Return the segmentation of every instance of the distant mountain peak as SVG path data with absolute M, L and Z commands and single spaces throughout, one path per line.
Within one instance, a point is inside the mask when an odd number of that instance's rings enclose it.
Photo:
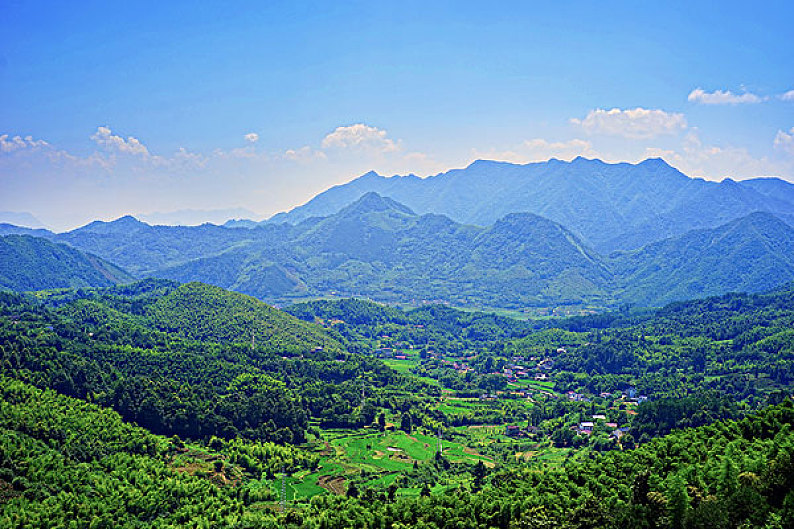
M 558 224 L 551 220 L 531 212 L 517 212 L 513 213 L 510 213 L 499 219 L 495 223 L 495 225 L 500 224 L 515 224 L 533 222 L 552 224 Z
M 789 225 L 777 216 L 767 211 L 754 211 L 743 217 L 734 220 L 728 224 L 739 225 L 773 225 L 783 227 L 790 227 Z
M 663 158 L 659 157 L 651 157 L 653 158 L 648 158 L 636 165 L 647 167 L 655 167 L 672 168 Z
M 125 215 L 111 222 L 113 223 L 122 224 L 146 224 L 135 217 L 131 215 Z
M 111 221 L 94 221 L 73 231 L 95 231 L 100 232 L 137 229 L 143 227 L 149 227 L 149 225 L 141 221 L 130 215 L 126 215 Z
M 392 210 L 408 215 L 415 215 L 415 213 L 408 207 L 388 197 L 384 197 L 374 191 L 370 191 L 361 196 L 360 198 L 340 211 L 338 215 L 345 216 L 353 214 L 359 214 Z
M 570 165 L 581 165 L 596 164 L 605 165 L 606 163 L 601 160 L 597 158 L 587 158 L 581 155 L 580 155 L 571 160 Z
M 517 165 L 513 163 L 506 161 L 491 160 L 483 159 L 477 159 L 467 166 L 467 169 L 474 168 L 482 168 L 495 167 Z
M 0 223 L 5 223 L 20 227 L 24 227 L 34 229 L 40 229 L 45 228 L 44 224 L 37 218 L 28 212 L 0 211 Z
M 356 180 L 360 180 L 379 179 L 384 177 L 374 170 L 370 170 L 357 178 Z

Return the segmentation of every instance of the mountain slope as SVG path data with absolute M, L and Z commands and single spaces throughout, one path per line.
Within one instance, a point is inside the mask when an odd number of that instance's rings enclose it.
M 281 245 L 253 244 L 213 257 L 162 270 L 158 276 L 181 281 L 199 280 L 247 293 L 260 298 L 279 301 L 332 294 L 364 296 L 384 301 L 405 301 L 440 300 L 457 303 L 492 304 L 498 306 L 536 305 L 603 296 L 612 275 L 600 259 L 568 230 L 556 223 L 531 214 L 512 215 L 487 228 L 458 224 L 441 215 L 417 215 L 403 205 L 370 192 L 336 214 L 322 219 L 309 219 L 294 227 L 293 237 Z
M 28 235 L 36 237 L 51 238 L 55 236 L 55 234 L 47 229 L 39 228 L 30 228 L 7 223 L 0 223 L 0 236 L 11 235 Z
M 681 236 L 656 242 L 634 251 L 616 253 L 606 260 L 560 224 L 530 213 L 509 214 L 486 228 L 459 224 L 442 215 L 417 215 L 395 201 L 370 192 L 333 216 L 308 219 L 292 228 L 292 238 L 279 245 L 253 243 L 207 259 L 199 259 L 157 273 L 162 277 L 180 281 L 199 280 L 276 302 L 331 295 L 367 297 L 378 301 L 418 303 L 429 301 L 478 306 L 512 307 L 591 303 L 608 304 L 622 300 L 649 306 L 676 300 L 735 291 L 760 291 L 794 279 L 793 228 L 769 213 L 755 213 L 713 229 L 695 230 Z
M 383 177 L 370 172 L 346 184 L 334 187 L 318 195 L 304 205 L 273 217 L 268 223 L 298 223 L 310 217 L 331 215 L 368 192 L 374 191 L 403 203 L 419 214 L 432 213 L 443 214 L 458 222 L 488 226 L 509 213 L 530 212 L 551 219 L 567 227 L 600 252 L 635 248 L 663 238 L 680 235 L 692 229 L 714 227 L 756 211 L 770 211 L 784 218 L 794 217 L 794 194 L 789 189 L 784 195 L 773 189 L 787 186 L 780 180 L 764 179 L 735 182 L 728 179 L 720 183 L 690 178 L 659 159 L 649 159 L 637 164 L 608 164 L 600 161 L 578 158 L 570 162 L 555 160 L 523 165 L 479 160 L 464 169 L 453 170 L 423 179 L 413 176 Z
M 759 292 L 794 279 L 794 229 L 769 213 L 754 213 L 712 230 L 695 230 L 681 237 L 657 242 L 636 251 L 612 255 L 611 263 L 622 284 L 622 298 L 643 305 L 657 305 L 673 301 L 737 291 Z
M 74 287 L 102 287 L 132 281 L 132 277 L 121 269 L 95 256 L 80 251 L 63 244 L 57 244 L 46 239 L 23 235 L 8 235 L 0 238 L 0 287 L 19 291 Z

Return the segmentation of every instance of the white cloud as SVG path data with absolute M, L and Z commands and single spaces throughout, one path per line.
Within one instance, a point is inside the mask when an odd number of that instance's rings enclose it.
M 188 167 L 201 168 L 205 167 L 208 161 L 207 157 L 201 154 L 188 151 L 184 147 L 180 147 L 175 154 L 171 157 L 170 162 L 174 164 Z
M 634 109 L 623 110 L 616 108 L 609 110 L 599 109 L 591 110 L 583 120 L 571 119 L 571 123 L 580 126 L 587 134 L 601 134 L 617 136 L 633 139 L 646 139 L 662 135 L 674 134 L 688 127 L 684 114 L 676 113 L 670 113 L 656 109 L 646 109 L 639 107 Z
M 18 135 L 11 138 L 8 134 L 0 135 L 0 152 L 5 153 L 9 153 L 23 149 L 33 149 L 42 147 L 46 147 L 50 144 L 43 140 L 34 140 L 32 136 L 28 136 L 22 137 Z
M 474 151 L 475 158 L 488 159 L 518 163 L 526 163 L 546 160 L 553 158 L 564 160 L 570 160 L 579 156 L 590 157 L 595 157 L 599 156 L 589 141 L 575 138 L 567 141 L 550 141 L 540 138 L 535 138 L 523 142 L 507 150 Z
M 740 94 L 735 94 L 730 91 L 715 90 L 714 92 L 707 92 L 698 87 L 688 95 L 688 101 L 698 103 L 710 105 L 737 104 L 746 104 L 759 103 L 767 99 L 754 94 L 747 92 Z
M 587 157 L 596 155 L 591 142 L 580 139 L 572 139 L 568 141 L 560 142 L 550 142 L 544 139 L 536 139 L 526 140 L 523 144 L 529 155 L 535 160 L 540 160 L 547 159 L 552 157 L 560 159 L 572 159 L 578 156 L 583 156 Z
M 120 136 L 112 134 L 111 129 L 105 126 L 99 126 L 97 130 L 90 138 L 99 145 L 113 151 L 135 155 L 140 155 L 145 157 L 149 156 L 149 152 L 146 146 L 137 139 L 131 136 L 125 139 Z
M 245 134 L 244 137 L 245 140 L 250 143 L 254 143 L 258 141 L 260 136 L 256 133 L 252 132 L 251 133 Z
M 289 149 L 284 152 L 283 156 L 285 159 L 301 163 L 305 163 L 317 160 L 323 160 L 327 158 L 324 152 L 315 150 L 308 146 L 304 146 L 298 149 Z
M 779 129 L 774 140 L 774 147 L 782 150 L 790 154 L 794 155 L 794 126 L 787 133 Z
M 399 143 L 387 137 L 387 131 L 360 123 L 355 125 L 337 127 L 333 132 L 328 134 L 322 141 L 322 147 L 325 149 L 356 149 L 365 150 L 382 153 L 394 152 L 400 149 Z
M 794 89 L 790 90 L 779 96 L 781 100 L 786 101 L 794 101 Z
M 644 157 L 662 157 L 669 163 L 688 175 L 695 177 L 704 177 L 708 179 L 720 179 L 726 177 L 738 179 L 772 175 L 777 176 L 784 176 L 791 175 L 794 168 L 791 164 L 753 155 L 745 148 L 733 146 L 720 146 L 704 144 L 699 137 L 697 130 L 693 129 L 684 138 L 679 148 L 670 149 L 646 148 Z

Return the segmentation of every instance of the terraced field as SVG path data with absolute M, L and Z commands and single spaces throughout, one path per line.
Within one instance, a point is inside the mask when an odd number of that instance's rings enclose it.
M 329 439 L 317 452 L 323 455 L 317 471 L 303 471 L 287 477 L 287 501 L 302 499 L 328 492 L 342 495 L 347 489 L 347 479 L 363 472 L 370 476 L 367 485 L 385 487 L 394 482 L 402 472 L 410 469 L 415 465 L 425 465 L 434 458 L 438 445 L 437 437 L 423 433 L 408 434 L 402 431 L 372 432 L 333 430 L 326 432 Z M 495 464 L 491 458 L 479 454 L 476 450 L 457 442 L 442 440 L 443 454 L 453 464 L 467 463 L 473 464 L 480 460 L 491 469 Z M 281 480 L 276 478 L 268 483 L 277 498 L 280 493 Z M 401 488 L 399 495 L 418 495 L 420 488 Z

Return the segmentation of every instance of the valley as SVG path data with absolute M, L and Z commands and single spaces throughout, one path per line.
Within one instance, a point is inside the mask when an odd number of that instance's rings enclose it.
M 553 479 L 573 493 L 575 474 L 594 464 L 630 465 L 614 478 L 630 480 L 640 454 L 702 431 L 705 443 L 717 442 L 720 424 L 750 424 L 765 412 L 794 421 L 788 397 L 794 384 L 793 290 L 789 287 L 759 295 L 735 294 L 670 305 L 658 310 L 628 310 L 564 319 L 523 320 L 435 305 L 407 310 L 355 299 L 306 302 L 279 311 L 249 297 L 204 284 L 148 280 L 124 286 L 0 295 L 0 345 L 4 370 L 4 454 L 16 454 L 1 467 L 6 516 L 55 524 L 68 511 L 62 502 L 81 501 L 96 520 L 113 502 L 50 496 L 29 457 L 56 458 L 72 495 L 81 495 L 100 468 L 115 469 L 104 480 L 128 494 L 168 495 L 167 490 L 128 479 L 130 465 L 139 465 L 141 475 L 165 475 L 175 488 L 193 491 L 163 512 L 154 506 L 126 511 L 127 520 L 153 515 L 161 523 L 202 504 L 213 524 L 247 523 L 293 525 L 330 514 L 356 517 L 360 504 L 382 516 L 411 517 L 415 505 L 425 508 L 471 509 L 466 496 L 516 506 L 515 479 L 521 479 L 520 490 L 548 487 Z M 638 520 L 655 514 L 625 508 L 620 487 L 611 489 L 612 512 Z M 89 474 L 71 474 L 70 460 L 88 463 Z M 546 503 L 530 517 L 553 516 L 557 511 Z M 650 485 L 662 495 L 672 494 L 668 480 Z M 681 468 L 701 472 L 689 455 L 682 456 Z M 572 495 L 564 509 L 590 505 Z M 774 509 L 773 500 L 758 499 L 760 509 Z M 756 468 L 734 455 L 737 468 Z M 774 439 L 791 443 L 785 428 Z M 45 408 L 32 405 L 35 400 L 53 402 Z M 783 402 L 775 413 L 765 407 Z M 757 450 L 738 444 L 736 450 Z
M 419 2 L 45 2 L 0 2 L 0 529 L 794 529 L 794 3 L 790 2 Z

